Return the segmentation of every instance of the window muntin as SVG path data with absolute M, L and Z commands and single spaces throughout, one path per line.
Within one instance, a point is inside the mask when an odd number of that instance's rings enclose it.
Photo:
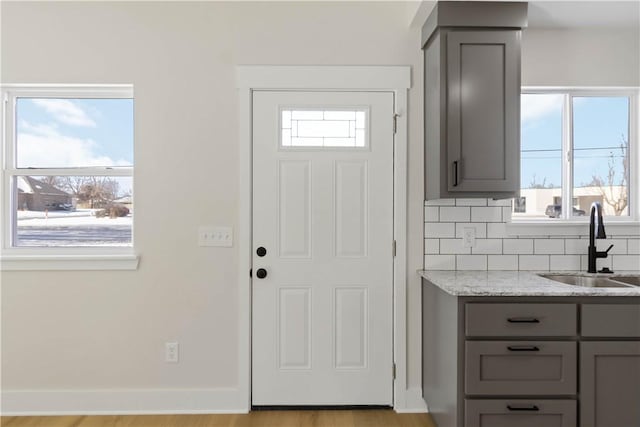
M 513 220 L 579 220 L 588 216 L 591 203 L 597 201 L 601 203 L 608 218 L 629 219 L 635 211 L 629 208 L 635 200 L 637 188 L 630 184 L 633 164 L 632 157 L 636 143 L 632 130 L 635 120 L 632 113 L 637 94 L 631 90 L 554 90 L 527 90 L 522 94 L 521 153 L 521 197 L 526 197 L 526 207 L 513 212 Z M 538 165 L 532 166 L 531 152 L 540 158 L 547 154 L 547 159 L 537 159 Z M 546 151 L 552 139 L 556 141 L 553 153 Z M 625 208 L 616 210 L 613 205 L 617 203 Z M 552 182 L 560 175 L 560 183 Z M 608 178 L 612 171 L 614 180 Z M 531 178 L 536 173 L 536 180 Z
M 367 146 L 367 130 L 368 112 L 364 109 L 342 109 L 338 110 L 320 109 L 302 109 L 289 108 L 281 110 L 281 148 L 328 147 L 335 148 L 339 147 L 356 148 L 363 148 Z
M 47 254 L 74 249 L 89 251 L 103 250 L 111 254 L 119 248 L 130 250 L 133 245 L 133 89 L 129 86 L 13 87 L 4 88 L 6 129 L 5 138 L 5 164 L 2 178 L 4 219 L 4 250 Z

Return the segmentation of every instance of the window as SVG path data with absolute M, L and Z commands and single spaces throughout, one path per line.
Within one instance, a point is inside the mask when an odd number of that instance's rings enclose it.
M 133 156 L 134 106 L 132 86 L 73 86 L 61 87 L 13 86 L 3 87 L 5 131 L 4 158 L 2 181 L 3 202 L 3 259 L 8 254 L 116 254 L 132 248 L 134 204 L 133 191 Z
M 329 110 L 325 109 L 309 110 L 287 108 L 281 110 L 281 145 L 285 148 L 326 147 L 339 147 L 362 148 L 366 147 L 367 127 L 366 123 L 367 111 L 363 109 L 345 110 Z
M 637 198 L 638 184 L 631 179 L 635 176 L 637 141 L 636 128 L 636 92 L 628 90 L 524 90 L 521 99 L 521 196 L 514 205 L 513 218 L 515 222 L 525 220 L 559 221 L 566 220 L 587 220 L 592 202 L 600 202 L 608 219 L 628 220 L 637 219 Z

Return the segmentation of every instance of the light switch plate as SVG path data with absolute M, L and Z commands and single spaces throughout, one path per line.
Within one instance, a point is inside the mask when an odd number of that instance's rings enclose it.
M 233 247 L 233 232 L 231 227 L 211 226 L 201 226 L 198 230 L 198 245 L 204 247 Z
M 475 247 L 476 233 L 476 231 L 474 227 L 466 227 L 464 228 L 463 229 L 463 247 L 466 248 L 470 248 Z

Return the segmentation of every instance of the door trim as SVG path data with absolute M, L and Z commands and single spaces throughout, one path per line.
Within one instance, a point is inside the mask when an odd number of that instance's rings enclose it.
M 239 209 L 237 229 L 238 263 L 238 394 L 245 397 L 244 408 L 248 413 L 251 407 L 251 281 L 249 274 L 252 258 L 252 93 L 257 90 L 312 90 L 381 91 L 394 93 L 394 110 L 397 115 L 396 132 L 394 136 L 393 233 L 396 244 L 396 255 L 394 259 L 393 288 L 393 357 L 396 368 L 396 377 L 393 384 L 393 407 L 399 413 L 407 409 L 407 401 L 411 396 L 411 391 L 407 389 L 406 289 L 407 279 L 407 93 L 411 85 L 410 66 L 237 66 L 236 71 L 236 87 L 238 91 L 239 157 Z

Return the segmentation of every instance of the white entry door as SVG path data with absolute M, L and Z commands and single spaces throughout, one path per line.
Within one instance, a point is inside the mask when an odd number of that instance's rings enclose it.
M 264 91 L 253 94 L 253 257 L 252 302 L 252 405 L 392 405 L 393 208 L 393 94 L 389 92 L 286 92 Z

